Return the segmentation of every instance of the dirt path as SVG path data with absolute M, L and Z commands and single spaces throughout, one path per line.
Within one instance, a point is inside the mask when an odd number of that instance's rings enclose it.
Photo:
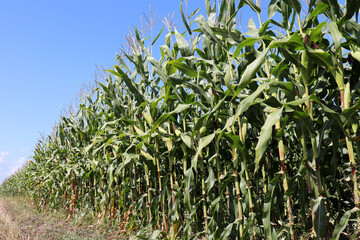
M 16 198 L 0 198 L 0 240 L 22 240 L 63 239 L 71 240 L 69 239 L 83 240 L 87 239 L 91 240 L 102 239 L 106 239 L 106 237 L 100 235 L 88 227 L 78 227 L 65 223 L 63 216 L 57 216 L 57 214 L 43 213 L 38 212 L 28 203 L 24 202 L 24 200 Z

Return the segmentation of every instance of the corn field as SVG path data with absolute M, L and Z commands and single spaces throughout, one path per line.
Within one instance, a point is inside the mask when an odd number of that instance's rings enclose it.
M 66 209 L 69 218 L 87 215 L 100 223 L 106 222 L 138 231 L 138 237 L 145 239 L 360 239 L 360 194 L 359 189 L 360 121 L 360 25 L 358 21 L 360 1 L 347 0 L 344 5 L 334 0 L 310 0 L 307 4 L 298 0 L 271 0 L 265 8 L 252 0 L 205 0 L 204 15 L 197 10 L 188 16 L 184 10 L 184 3 L 179 3 L 184 32 L 178 32 L 180 28 L 164 27 L 158 35 L 145 36 L 135 29 L 131 44 L 131 51 L 117 56 L 118 62 L 90 94 L 84 96 L 75 113 L 70 116 L 62 116 L 53 134 L 41 139 L 35 147 L 33 158 L 23 169 L 6 180 L 0 188 L 3 195 L 21 194 L 32 200 L 40 209 Z M 248 20 L 248 32 L 242 32 L 239 23 L 242 11 L 252 12 L 255 20 Z M 165 38 L 156 58 L 153 53 L 155 45 L 165 34 Z

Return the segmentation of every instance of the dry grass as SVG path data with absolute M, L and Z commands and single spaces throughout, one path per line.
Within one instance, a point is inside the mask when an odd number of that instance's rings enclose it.
M 64 215 L 60 213 L 56 213 L 56 214 L 48 212 L 40 213 L 35 210 L 30 204 L 19 198 L 0 198 L 0 240 L 21 240 L 64 239 L 80 240 L 91 239 L 106 239 L 95 231 L 91 230 L 85 226 L 79 227 L 64 222 Z
M 14 212 L 9 210 L 9 202 L 3 199 L 0 199 L 0 239 L 9 240 L 17 239 L 15 240 L 22 239 L 20 240 L 30 239 L 30 237 L 27 233 L 23 234 L 21 232 L 21 228 L 18 224 L 14 215 Z M 21 216 L 26 218 L 29 216 Z M 14 209 L 15 211 L 18 209 Z

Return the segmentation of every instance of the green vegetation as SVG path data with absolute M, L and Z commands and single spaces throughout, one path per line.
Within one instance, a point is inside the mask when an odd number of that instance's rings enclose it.
M 69 218 L 80 215 L 88 215 L 99 221 L 117 225 L 122 229 L 139 229 L 138 238 L 196 239 L 202 237 L 210 239 L 338 239 L 343 237 L 360 238 L 359 167 L 360 145 L 359 136 L 360 80 L 360 25 L 357 20 L 360 4 L 358 0 L 347 0 L 345 6 L 334 0 L 310 0 L 308 7 L 297 0 L 272 0 L 267 8 L 268 20 L 264 21 L 260 6 L 252 0 L 225 0 L 213 2 L 206 0 L 207 18 L 195 12 L 187 17 L 179 5 L 186 32 L 181 34 L 169 24 L 159 60 L 152 56 L 154 42 L 161 38 L 141 36 L 136 29 L 131 42 L 132 51 L 118 57 L 118 64 L 90 95 L 85 96 L 75 115 L 62 117 L 54 133 L 38 143 L 32 161 L 19 172 L 5 181 L 1 187 L 2 195 L 22 194 L 29 197 L 40 208 L 67 208 Z M 259 22 L 257 27 L 251 18 L 245 34 L 236 23 L 242 11 L 252 11 Z

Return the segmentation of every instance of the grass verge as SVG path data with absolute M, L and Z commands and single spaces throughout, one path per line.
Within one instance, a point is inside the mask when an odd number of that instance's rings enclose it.
M 60 212 L 55 213 L 48 211 L 39 212 L 28 202 L 22 198 L 10 197 L 0 197 L 0 240 L 40 240 L 44 239 L 51 240 L 59 239 L 68 240 L 86 240 L 109 239 L 104 233 L 100 234 L 93 226 L 84 223 L 74 222 L 65 223 L 66 215 Z

